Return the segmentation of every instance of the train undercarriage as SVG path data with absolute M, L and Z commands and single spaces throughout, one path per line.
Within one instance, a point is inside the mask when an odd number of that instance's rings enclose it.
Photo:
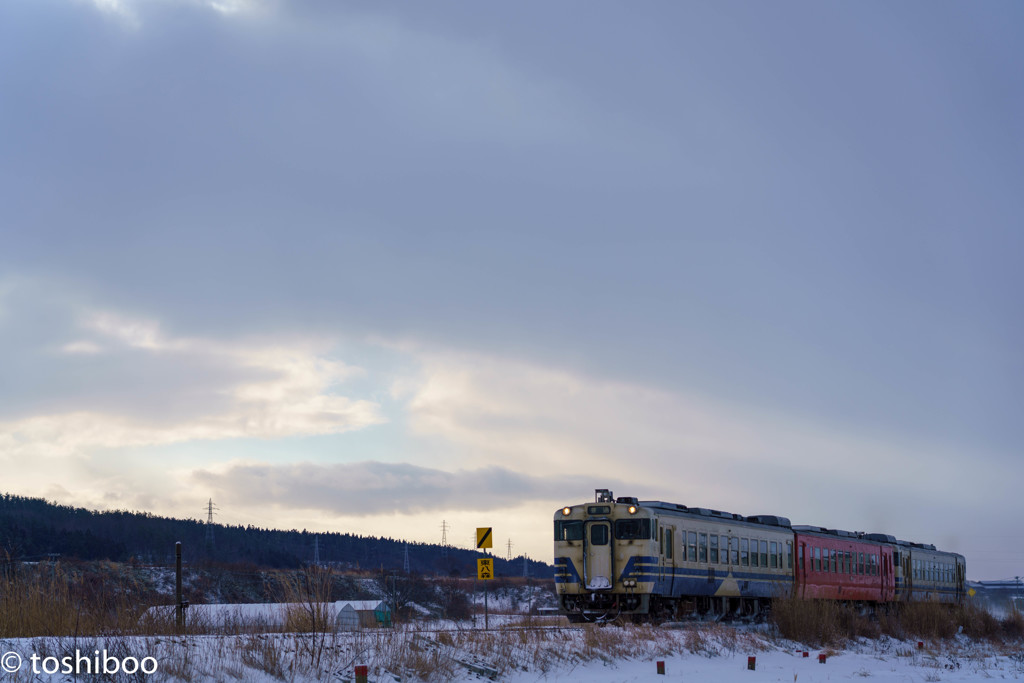
M 593 592 L 583 594 L 562 596 L 562 610 L 571 623 L 629 621 L 636 623 L 646 622 L 661 623 L 671 621 L 695 620 L 714 621 L 762 621 L 770 612 L 772 600 L 765 598 L 727 597 L 717 596 L 698 596 L 671 598 L 647 594 Z

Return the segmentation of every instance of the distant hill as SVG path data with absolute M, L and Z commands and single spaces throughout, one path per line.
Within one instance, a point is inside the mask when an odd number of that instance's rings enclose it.
M 251 526 L 213 525 L 214 544 L 206 544 L 207 525 L 203 522 L 162 517 L 143 512 L 97 511 L 56 504 L 43 499 L 4 494 L 0 496 L 0 556 L 5 555 L 14 561 L 31 561 L 55 556 L 85 560 L 134 561 L 149 564 L 173 564 L 175 541 L 182 541 L 184 560 L 189 563 L 244 563 L 270 568 L 294 568 L 313 562 L 315 537 L 321 562 L 343 568 L 399 571 L 403 568 L 405 541 L 388 538 L 367 537 L 350 534 L 267 529 Z M 431 544 L 408 542 L 409 562 L 412 573 L 475 577 L 477 552 Z M 523 557 L 508 561 L 495 557 L 495 569 L 498 576 L 523 576 Z M 553 566 L 528 559 L 529 575 L 540 578 L 553 577 Z

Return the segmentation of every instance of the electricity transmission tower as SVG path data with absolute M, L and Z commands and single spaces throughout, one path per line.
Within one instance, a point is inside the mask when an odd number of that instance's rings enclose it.
M 448 558 L 448 552 L 447 531 L 451 528 L 449 524 L 443 519 L 441 527 L 442 531 L 442 538 L 441 542 L 442 550 L 442 558 Z
M 213 512 L 219 508 L 213 504 L 211 497 L 208 502 L 207 511 L 207 517 L 205 535 L 205 543 L 208 550 L 212 550 L 214 546 L 214 540 L 213 519 L 215 512 Z
M 508 539 L 507 544 L 507 560 L 511 562 L 512 554 L 511 555 L 513 544 L 510 539 Z

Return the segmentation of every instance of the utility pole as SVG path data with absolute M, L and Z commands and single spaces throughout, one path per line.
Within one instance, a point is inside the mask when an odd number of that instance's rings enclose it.
M 180 541 L 175 544 L 176 585 L 176 604 L 175 611 L 177 631 L 180 633 L 184 631 L 184 611 L 188 606 L 188 602 L 183 599 L 182 582 L 182 544 Z
M 408 544 L 407 541 L 404 545 L 404 555 L 403 570 L 406 574 L 410 574 L 410 570 L 409 551 Z
M 318 536 L 314 536 L 314 554 L 313 565 L 319 567 L 320 565 L 319 544 L 319 540 Z

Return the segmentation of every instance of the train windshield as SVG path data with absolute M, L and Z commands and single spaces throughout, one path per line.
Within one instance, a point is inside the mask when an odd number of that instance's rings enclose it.
M 554 524 L 554 540 L 559 541 L 579 541 L 583 540 L 584 531 L 583 526 L 583 522 L 578 520 L 570 520 L 566 521 L 558 520 Z
M 651 539 L 651 527 L 649 519 L 620 519 L 615 522 L 614 531 L 615 538 L 620 540 L 647 539 Z

